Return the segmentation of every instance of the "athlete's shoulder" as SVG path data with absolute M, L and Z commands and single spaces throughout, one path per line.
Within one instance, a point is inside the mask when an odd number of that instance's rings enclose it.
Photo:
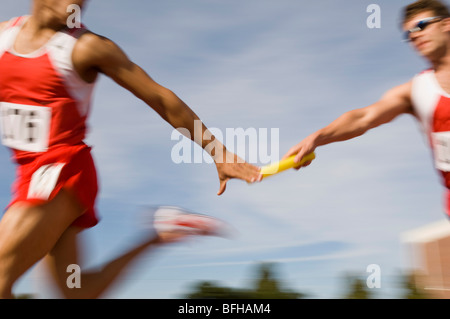
M 394 86 L 394 87 L 387 91 L 386 95 L 390 98 L 394 97 L 403 98 L 410 98 L 412 85 L 413 80 L 412 79 L 404 83 Z
M 425 69 L 421 71 L 417 74 L 415 75 L 418 76 L 427 75 L 431 74 L 434 70 L 432 68 L 429 68 Z
M 110 45 L 114 43 L 112 40 L 102 35 L 95 33 L 90 30 L 86 30 L 86 32 L 80 37 L 79 42 L 84 45 L 93 46 L 97 48 L 100 46 L 105 45 Z
M 0 33 L 3 32 L 3 31 L 7 26 L 9 22 L 10 21 L 2 21 L 4 22 L 0 22 Z
M 122 50 L 115 42 L 108 38 L 90 31 L 82 35 L 77 42 L 75 47 L 73 56 L 74 60 L 81 60 L 86 65 L 93 67 L 102 68 L 99 66 L 109 66 L 121 62 L 126 55 Z
M 19 16 L 17 17 L 13 17 L 10 19 L 9 20 L 0 22 L 0 33 L 9 28 L 14 27 L 18 25 L 27 19 L 28 16 Z
M 105 69 L 109 67 L 116 67 L 123 62 L 122 58 L 124 55 L 123 51 L 113 41 L 108 38 L 90 31 L 87 31 L 80 37 L 75 45 L 72 56 L 73 63 L 81 76 L 89 82 L 96 77 L 98 72 L 104 72 Z
M 429 78 L 434 72 L 435 71 L 431 68 L 427 68 L 419 71 L 413 75 L 411 79 L 411 83 L 414 83 L 418 79 L 425 78 Z
M 411 90 L 413 82 L 409 81 L 395 86 L 385 92 L 380 101 L 384 105 L 390 108 L 395 109 L 400 113 L 411 113 L 412 109 Z
M 426 90 L 433 86 L 434 80 L 434 69 L 430 68 L 429 69 L 425 69 L 419 72 L 412 77 L 411 82 L 411 87 L 413 91 L 421 91 L 425 89 Z
M 9 20 L 0 22 L 0 32 L 10 27 L 14 27 L 19 25 L 26 21 L 29 16 L 25 15 L 26 16 L 19 16 L 10 18 Z
M 91 31 L 87 30 L 78 40 L 76 45 L 79 52 L 83 54 L 86 54 L 94 56 L 103 56 L 106 54 L 113 53 L 118 46 L 110 39 L 104 36 L 95 33 Z

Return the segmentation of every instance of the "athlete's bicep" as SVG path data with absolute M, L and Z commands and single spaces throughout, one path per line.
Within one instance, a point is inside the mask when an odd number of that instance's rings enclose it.
M 163 99 L 163 95 L 167 94 L 170 91 L 157 83 L 139 66 L 130 60 L 128 58 L 120 49 L 111 58 L 110 62 L 106 61 L 101 69 L 101 72 L 145 102 L 152 105 L 152 107 L 159 105 L 161 100 Z
M 80 46 L 78 54 L 81 73 L 85 74 L 88 79 L 95 76 L 89 73 L 101 73 L 107 76 L 145 102 L 161 114 L 164 112 L 162 101 L 172 92 L 157 83 L 140 67 L 131 61 L 122 49 L 114 42 L 106 38 L 93 34 L 89 34 Z
M 412 114 L 412 108 L 410 95 L 411 89 L 411 83 L 409 82 L 393 88 L 388 91 L 382 96 L 380 100 L 364 109 L 366 120 L 370 123 L 370 127 L 375 127 L 390 122 L 398 116 L 402 114 Z

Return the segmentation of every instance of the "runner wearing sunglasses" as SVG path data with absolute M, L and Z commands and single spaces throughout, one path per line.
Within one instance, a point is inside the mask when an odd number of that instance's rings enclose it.
M 412 40 L 411 39 L 410 35 L 414 33 L 419 32 L 423 30 L 428 26 L 434 23 L 441 21 L 444 17 L 438 16 L 433 16 L 435 17 L 430 17 L 422 19 L 418 21 L 417 22 L 414 27 L 405 31 L 404 32 L 404 40 L 405 42 L 409 42 Z
M 330 143 L 347 140 L 360 136 L 369 130 L 391 121 L 401 114 L 411 114 L 419 120 L 432 150 L 436 169 L 441 173 L 443 183 L 446 188 L 447 205 L 446 210 L 447 215 L 450 215 L 450 17 L 449 9 L 442 2 L 435 0 L 419 0 L 405 7 L 403 14 L 402 26 L 404 33 L 404 40 L 408 41 L 417 52 L 430 63 L 430 68 L 418 74 L 409 81 L 389 90 L 374 104 L 347 112 L 325 127 L 308 136 L 288 151 L 283 158 L 295 155 L 297 163 L 307 154 L 312 153 L 316 148 Z

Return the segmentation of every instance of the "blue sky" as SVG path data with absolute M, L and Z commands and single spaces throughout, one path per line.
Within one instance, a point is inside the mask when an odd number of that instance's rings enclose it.
M 410 267 L 411 257 L 401 238 L 402 233 L 443 218 L 443 189 L 432 164 L 431 155 L 414 118 L 403 116 L 356 139 L 318 148 L 316 161 L 305 170 L 287 172 L 252 186 L 240 181 L 231 181 L 224 195 L 217 197 L 218 181 L 214 164 L 175 164 L 170 157 L 176 141 L 171 140 L 172 128 L 142 102 L 104 76 L 97 87 L 91 116 L 88 143 L 92 144 L 102 187 L 98 203 L 101 224 L 84 233 L 86 267 L 95 266 L 134 244 L 142 233 L 141 205 L 177 205 L 224 219 L 235 227 L 238 234 L 231 240 L 216 238 L 201 238 L 145 255 L 126 272 L 114 290 L 107 294 L 106 298 L 177 298 L 199 280 L 215 281 L 226 286 L 243 287 L 253 280 L 252 268 L 260 262 L 275 262 L 288 288 L 308 293 L 314 298 L 339 298 L 342 293 L 344 275 L 349 272 L 365 277 L 367 265 L 378 264 L 382 272 L 382 288 L 374 292 L 389 299 L 398 293 L 397 275 Z M 400 10 L 408 1 L 325 0 L 304 2 L 292 0 L 269 1 L 265 0 L 225 1 L 207 0 L 134 1 L 96 0 L 89 3 L 82 21 L 95 32 L 111 38 L 123 48 L 130 58 L 146 70 L 155 80 L 171 89 L 189 105 L 209 127 L 225 132 L 227 128 L 279 129 L 279 152 L 281 156 L 294 144 L 348 110 L 373 104 L 388 88 L 404 83 L 427 66 L 402 39 L 398 26 Z M 14 174 L 7 149 L 0 148 L 0 205 L 8 204 Z M 46 281 L 39 269 L 33 269 L 18 283 L 16 292 L 39 292 L 46 297 L 42 285 Z M 2 20 L 29 12 L 30 0 L 6 0 L 0 14 Z M 367 28 L 367 8 L 373 2 L 381 7 L 381 29 Z

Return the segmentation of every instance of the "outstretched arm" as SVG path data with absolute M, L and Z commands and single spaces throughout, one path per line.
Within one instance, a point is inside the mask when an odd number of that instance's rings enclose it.
M 293 147 L 285 154 L 283 159 L 296 154 L 295 162 L 299 162 L 305 155 L 314 151 L 317 147 L 331 143 L 348 140 L 362 135 L 369 130 L 376 127 L 389 122 L 401 114 L 408 113 L 412 113 L 411 98 L 410 100 L 411 83 L 409 82 L 402 85 L 395 87 L 384 94 L 380 100 L 369 106 L 362 108 L 353 110 L 345 113 L 327 126 L 310 135 Z M 306 162 L 304 166 L 310 164 Z
M 103 37 L 90 33 L 81 38 L 74 51 L 73 60 L 78 72 L 86 81 L 91 82 L 95 79 L 98 73 L 103 73 L 128 90 L 151 107 L 167 122 L 177 129 L 183 128 L 189 132 L 189 137 L 197 143 L 214 158 L 220 181 L 219 196 L 225 191 L 227 180 L 236 178 L 251 182 L 257 181 L 259 174 L 259 168 L 244 162 L 234 154 L 227 151 L 224 145 L 211 134 L 203 123 L 195 126 L 195 121 L 200 121 L 197 115 L 179 98 L 170 90 L 158 84 L 141 68 L 130 60 L 122 50 L 112 41 Z M 205 140 L 204 135 L 211 138 Z

